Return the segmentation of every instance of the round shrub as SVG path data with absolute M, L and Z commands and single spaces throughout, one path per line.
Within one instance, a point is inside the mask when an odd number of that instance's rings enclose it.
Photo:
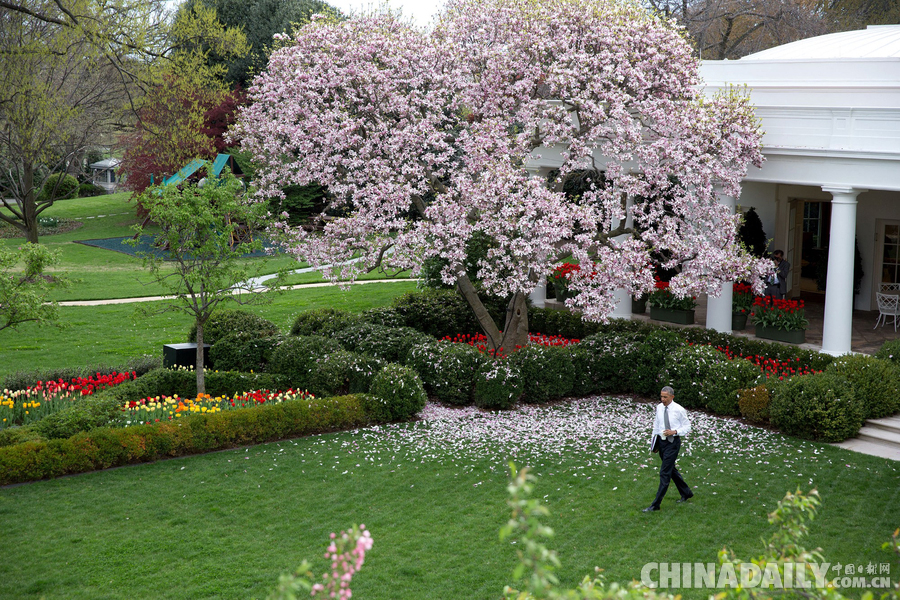
M 700 394 L 712 366 L 727 360 L 722 353 L 708 346 L 685 346 L 676 349 L 665 358 L 663 368 L 660 372 L 660 386 L 669 385 L 674 388 L 676 401 L 684 407 L 693 408 L 703 408 L 704 404 Z
M 748 421 L 756 423 L 766 423 L 769 419 L 770 392 L 765 385 L 759 385 L 752 388 L 738 391 L 738 403 L 741 416 Z
M 589 336 L 576 345 L 570 346 L 576 374 L 576 384 L 573 388 L 573 393 L 585 395 L 596 392 L 603 393 L 625 393 L 633 391 L 634 382 L 633 373 L 638 359 L 642 336 L 636 333 L 627 331 L 612 331 L 599 333 Z M 593 381 L 593 387 L 587 382 L 588 377 Z M 588 391 L 589 386 L 594 388 Z
M 521 375 L 524 395 L 522 400 L 529 403 L 543 403 L 563 397 L 572 391 L 575 375 L 570 353 L 566 351 L 566 347 L 548 347 L 535 344 L 531 344 L 519 350 L 510 356 L 508 360 L 517 366 Z
M 220 338 L 210 347 L 210 362 L 215 369 L 225 371 L 265 371 L 272 351 L 283 339 L 277 336 L 261 338 L 258 332 L 236 332 Z
M 404 325 L 413 327 L 433 337 L 438 338 L 476 331 L 478 327 L 472 309 L 461 295 L 453 290 L 426 289 L 422 291 L 411 292 L 394 299 L 391 307 L 403 321 Z
M 875 354 L 874 357 L 884 360 L 888 360 L 896 363 L 900 363 L 900 340 L 887 340 Z
M 76 178 L 70 175 L 63 173 L 55 173 L 47 177 L 42 188 L 41 195 L 42 200 L 56 200 L 76 198 L 78 194 L 79 184 Z
M 340 346 L 336 341 L 318 336 L 298 336 L 288 338 L 282 341 L 272 350 L 270 360 L 267 369 L 270 373 L 283 376 L 290 387 L 301 389 L 305 388 L 309 383 L 310 377 L 318 359 L 341 350 Z
M 833 372 L 824 372 L 792 378 L 777 387 L 769 405 L 771 423 L 785 433 L 807 439 L 828 442 L 839 442 L 856 435 L 862 425 L 864 418 L 864 406 L 854 395 L 852 385 L 844 378 Z
M 352 366 L 358 354 L 341 350 L 322 357 L 316 360 L 310 375 L 307 391 L 317 396 L 336 396 L 348 393 Z
M 207 321 L 204 327 L 204 343 L 214 345 L 220 338 L 237 333 L 256 333 L 261 338 L 276 336 L 278 332 L 277 326 L 268 320 L 246 311 L 234 309 L 222 309 L 214 312 Z M 196 343 L 196 323 L 191 328 L 188 335 L 188 342 Z
M 704 405 L 716 414 L 734 416 L 739 416 L 741 412 L 739 404 L 739 391 L 753 387 L 764 378 L 759 368 L 747 360 L 738 358 L 717 363 L 711 366 L 703 383 L 701 391 L 701 400 Z
M 638 348 L 635 360 L 632 364 L 631 369 L 622 373 L 630 372 L 632 381 L 631 387 L 635 393 L 647 395 L 654 395 L 658 393 L 661 386 L 668 383 L 661 383 L 660 376 L 660 371 L 667 356 L 685 344 L 684 339 L 679 333 L 666 329 L 657 329 L 646 336 Z M 680 394 L 677 387 L 676 394 Z
M 291 329 L 290 334 L 296 336 L 303 336 L 318 335 L 328 337 L 350 325 L 360 322 L 359 316 L 346 310 L 330 308 L 322 308 L 302 312 L 297 315 Z
M 78 187 L 78 194 L 77 194 L 79 198 L 94 197 L 102 195 L 106 193 L 105 189 L 97 185 L 89 183 L 81 183 Z
M 447 342 L 430 343 L 414 345 L 409 353 L 407 364 L 422 376 L 423 384 L 427 380 L 426 389 L 441 401 L 458 405 L 467 405 L 472 403 L 476 372 L 481 364 L 488 359 L 478 350 L 467 344 L 458 344 Z
M 396 310 L 391 307 L 377 307 L 364 311 L 360 316 L 360 320 L 364 322 L 390 327 L 400 327 L 405 326 L 405 322 L 401 315 L 398 314 Z
M 894 414 L 900 410 L 900 400 L 896 394 L 900 386 L 900 374 L 894 364 L 889 360 L 884 360 L 863 355 L 852 355 L 837 357 L 826 370 L 842 376 L 852 384 L 856 398 L 864 404 L 865 418 L 880 418 Z
M 424 408 L 427 398 L 421 381 L 416 373 L 410 368 L 396 364 L 388 364 L 374 377 L 368 394 L 382 400 L 384 404 L 380 411 L 387 416 L 387 421 L 406 420 L 412 417 Z
M 410 348 L 415 344 L 430 341 L 434 339 L 410 327 L 389 327 L 367 323 L 358 323 L 349 326 L 335 334 L 335 338 L 345 349 L 363 354 L 367 354 L 389 362 L 404 363 Z
M 373 380 L 385 365 L 385 361 L 371 356 L 352 353 L 352 360 L 349 365 L 350 369 L 349 382 L 349 393 L 354 394 L 365 394 L 370 388 Z
M 481 408 L 495 410 L 504 410 L 513 406 L 523 392 L 522 378 L 517 366 L 507 359 L 500 360 L 489 360 L 483 363 L 476 373 L 473 397 L 476 405 Z

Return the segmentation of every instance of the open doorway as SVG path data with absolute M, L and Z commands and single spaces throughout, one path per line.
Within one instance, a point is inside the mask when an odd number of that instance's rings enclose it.
M 831 203 L 827 201 L 802 200 L 802 216 L 799 284 L 801 296 L 809 300 L 824 300 L 824 290 L 819 288 L 824 287 L 828 256 L 829 235 L 831 222 Z

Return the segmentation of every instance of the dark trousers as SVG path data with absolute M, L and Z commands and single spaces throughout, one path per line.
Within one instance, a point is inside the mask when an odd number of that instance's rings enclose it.
M 691 490 L 677 469 L 675 464 L 680 450 L 681 442 L 680 436 L 675 436 L 672 441 L 665 441 L 660 436 L 659 443 L 659 455 L 661 459 L 660 478 L 660 482 L 658 490 L 653 506 L 659 508 L 669 486 L 670 480 L 674 482 L 681 496 L 687 498 L 693 495 Z

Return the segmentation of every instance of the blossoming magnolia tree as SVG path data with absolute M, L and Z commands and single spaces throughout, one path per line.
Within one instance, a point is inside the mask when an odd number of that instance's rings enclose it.
M 300 30 L 292 44 L 273 53 L 268 68 L 250 87 L 251 105 L 242 111 L 234 134 L 260 165 L 257 183 L 261 199 L 280 195 L 283 185 L 320 182 L 333 194 L 324 227 L 287 229 L 290 251 L 338 282 L 384 266 L 408 268 L 416 275 L 426 259 L 437 256 L 447 263 L 441 275 L 467 298 L 493 348 L 527 344 L 526 296 L 567 256 L 586 266 L 568 284 L 574 296 L 568 301 L 589 319 L 604 320 L 615 306 L 614 289 L 624 287 L 637 294 L 653 289 L 652 256 L 666 256 L 662 266 L 681 268 L 670 287 L 678 296 L 718 291 L 721 282 L 751 277 L 763 267 L 742 250 L 735 236 L 737 218 L 717 202 L 717 189 L 735 196 L 748 164 L 761 165 L 759 126 L 745 97 L 733 93 L 706 100 L 698 91 L 697 64 L 679 30 L 633 3 L 607 0 L 451 0 L 431 32 L 420 31 L 388 14 L 370 14 L 339 23 L 319 18 Z M 478 264 L 479 283 L 487 293 L 510 298 L 505 324 L 493 322 L 465 271 L 465 244 L 474 234 L 487 237 L 491 249 Z M 535 176 L 531 165 L 551 149 L 561 149 L 560 179 L 579 171 L 593 171 L 592 182 L 576 199 L 567 198 L 559 182 Z M 363 259 L 348 265 L 345 261 L 356 253 Z

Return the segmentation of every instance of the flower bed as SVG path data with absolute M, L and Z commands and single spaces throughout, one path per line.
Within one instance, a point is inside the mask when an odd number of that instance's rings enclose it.
M 821 370 L 816 370 L 807 365 L 801 364 L 799 357 L 788 360 L 781 360 L 767 357 L 760 355 L 746 355 L 732 351 L 730 347 L 725 347 L 717 346 L 715 349 L 725 354 L 729 360 L 738 359 L 745 359 L 756 365 L 767 378 L 776 377 L 781 380 L 795 376 L 807 375 L 822 372 Z
M 316 397 L 306 392 L 291 389 L 284 391 L 258 390 L 231 396 L 221 396 L 213 397 L 208 394 L 200 394 L 195 398 L 180 398 L 176 395 L 172 396 L 157 396 L 134 401 L 127 401 L 122 408 L 125 426 L 156 423 L 174 419 L 196 413 L 214 413 L 232 409 L 250 407 L 262 404 L 276 404 L 287 401 L 311 399 Z
M 69 406 L 77 399 L 92 395 L 98 391 L 112 387 L 136 378 L 136 373 L 114 373 L 103 375 L 98 373 L 89 377 L 76 377 L 67 382 L 61 379 L 54 381 L 39 381 L 26 389 L 12 391 L 4 389 L 0 396 L 0 429 L 15 425 L 23 425 L 36 422 L 51 414 Z
M 474 347 L 484 354 L 499 358 L 504 358 L 502 348 L 496 353 L 487 346 L 487 337 L 481 333 L 475 334 L 458 334 L 455 336 L 445 336 L 441 341 L 448 341 L 454 343 L 464 343 Z M 577 344 L 581 340 L 568 338 L 558 335 L 547 335 L 539 333 L 529 333 L 529 343 L 549 347 L 564 347 L 573 344 Z M 516 350 L 522 349 L 520 346 L 516 346 Z
M 649 301 L 652 307 L 674 310 L 683 310 L 688 311 L 693 310 L 696 306 L 696 301 L 692 296 L 679 297 L 671 292 L 669 282 L 662 281 L 656 276 L 655 290 L 649 294 Z

